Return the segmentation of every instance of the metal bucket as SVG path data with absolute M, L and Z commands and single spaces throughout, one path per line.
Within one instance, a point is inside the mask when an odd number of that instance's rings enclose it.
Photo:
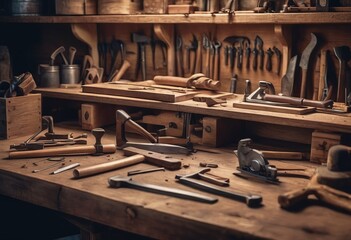
M 60 87 L 60 75 L 59 66 L 51 66 L 47 64 L 40 64 L 39 67 L 38 71 L 40 78 L 40 82 L 39 86 L 43 88 L 56 88 Z
M 34 16 L 41 15 L 42 11 L 42 2 L 39 0 L 12 0 L 11 3 L 11 15 L 16 16 Z
M 61 84 L 75 84 L 79 83 L 80 77 L 80 69 L 79 65 L 62 65 L 61 68 L 60 72 L 61 74 Z

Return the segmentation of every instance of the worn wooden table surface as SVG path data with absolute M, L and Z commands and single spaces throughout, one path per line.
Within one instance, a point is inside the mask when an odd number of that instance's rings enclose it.
M 232 174 L 239 162 L 233 153 L 233 149 L 222 149 L 220 154 L 207 153 L 199 151 L 189 156 L 176 155 L 185 163 L 191 166 L 174 171 L 157 172 L 133 176 L 133 180 L 140 182 L 154 184 L 202 193 L 180 184 L 175 181 L 175 175 L 194 172 L 200 169 L 199 162 L 217 163 L 220 167 L 212 169 L 211 173 L 230 179 L 230 190 L 245 193 L 260 194 L 263 198 L 263 205 L 259 208 L 249 208 L 243 203 L 221 197 L 216 204 L 208 204 L 124 188 L 116 189 L 108 188 L 108 178 L 118 175 L 127 176 L 128 171 L 147 168 L 152 166 L 144 163 L 81 179 L 73 179 L 72 170 L 55 175 L 49 175 L 52 169 L 32 174 L 33 170 L 47 166 L 53 163 L 46 161 L 38 162 L 41 158 L 36 158 L 11 160 L 7 159 L 10 144 L 23 142 L 27 137 L 11 140 L 0 140 L 0 194 L 8 196 L 95 222 L 103 224 L 119 229 L 158 239 L 233 239 L 237 237 L 246 238 L 293 239 L 351 239 L 351 233 L 349 227 L 351 220 L 351 216 L 333 209 L 328 208 L 320 204 L 312 204 L 292 212 L 281 209 L 277 201 L 278 195 L 294 189 L 299 189 L 308 183 L 308 179 L 280 177 L 281 184 L 275 185 L 242 179 Z M 65 160 L 66 164 L 79 162 L 83 167 L 114 160 L 122 158 L 123 153 L 119 150 L 114 154 L 99 156 L 67 156 Z M 294 162 L 270 160 L 270 164 L 282 168 L 306 168 L 305 174 L 313 175 L 316 166 L 306 162 Z M 76 135 L 82 132 L 77 126 L 67 126 L 63 127 L 55 127 L 55 132 L 60 133 L 72 132 Z M 103 143 L 115 143 L 115 135 L 112 129 L 103 139 Z M 93 143 L 93 136 L 89 134 L 89 143 Z M 205 195 L 215 196 L 210 194 L 201 192 Z

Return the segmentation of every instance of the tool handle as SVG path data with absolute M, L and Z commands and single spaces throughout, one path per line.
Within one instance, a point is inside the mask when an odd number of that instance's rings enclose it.
M 306 96 L 306 90 L 307 74 L 307 69 L 302 69 L 301 87 L 300 90 L 300 97 L 303 98 Z
M 268 94 L 266 94 L 265 93 L 264 100 L 269 101 L 284 103 L 287 103 L 296 106 L 308 106 L 320 108 L 325 108 L 331 105 L 332 105 L 333 101 L 332 100 L 324 101 L 320 101 L 308 100 L 303 98 L 299 98 L 284 96 Z
M 199 79 L 195 80 L 192 82 L 192 86 L 193 86 L 197 89 L 204 89 L 216 91 L 220 89 L 221 85 L 222 84 L 218 81 L 210 79 L 206 77 L 200 77 Z
M 337 102 L 341 102 L 344 103 L 345 101 L 345 91 L 346 73 L 346 61 L 340 61 L 340 65 L 338 79 L 337 97 Z
M 182 51 L 181 50 L 177 50 L 176 54 L 177 66 L 177 72 L 178 76 L 179 76 L 183 77 L 184 75 L 184 67 Z
M 278 202 L 282 208 L 284 208 L 288 209 L 300 204 L 306 200 L 311 193 L 312 195 L 314 191 L 308 188 L 303 188 L 296 190 L 285 193 L 278 196 Z
M 154 80 L 156 84 L 163 85 L 175 86 L 180 87 L 190 87 L 188 78 L 179 77 L 171 76 L 155 76 L 153 80 Z
M 116 75 L 111 77 L 112 80 L 110 81 L 114 82 L 119 81 L 122 77 L 126 71 L 130 66 L 131 65 L 129 61 L 125 60 L 124 61 L 120 69 L 116 74 Z
M 179 159 L 171 158 L 170 156 L 163 154 L 146 150 L 141 149 L 133 147 L 127 147 L 123 149 L 124 151 L 124 155 L 127 156 L 131 156 L 137 154 L 145 156 L 145 161 L 151 164 L 158 166 L 163 167 L 169 170 L 177 170 L 181 168 L 182 163 Z
M 196 58 L 195 73 L 201 73 L 202 71 L 202 53 L 201 40 L 199 40 L 198 43 L 198 47 L 196 53 Z
M 335 207 L 351 213 L 351 194 L 334 189 L 325 185 L 320 185 L 316 188 L 315 193 L 316 197 L 320 200 L 329 204 Z
M 320 72 L 319 76 L 318 91 L 317 99 L 320 100 L 324 100 L 323 97 L 323 90 L 329 87 L 324 85 L 328 83 L 325 80 L 326 75 L 327 63 L 327 50 L 321 50 L 320 57 L 320 67 L 319 72 Z
M 150 133 L 138 124 L 132 120 L 130 119 L 125 123 L 128 128 L 135 131 L 137 133 L 149 140 L 152 143 L 156 143 L 157 141 L 157 139 L 152 136 L 151 133 Z
M 80 178 L 89 176 L 109 171 L 118 169 L 143 162 L 146 158 L 142 155 L 139 154 L 121 159 L 96 165 L 90 166 L 83 168 L 79 168 L 74 170 L 73 173 L 74 178 Z
M 93 154 L 97 153 L 94 145 L 89 146 L 69 147 L 62 148 L 37 150 L 30 151 L 26 151 L 10 152 L 9 154 L 9 158 L 12 159 L 24 158 L 45 157 L 67 155 L 89 154 Z M 102 145 L 102 153 L 114 153 L 116 150 L 116 146 L 113 144 L 108 144 L 106 145 Z
M 218 80 L 219 78 L 219 54 L 220 53 L 216 52 L 214 58 L 214 65 L 213 76 L 213 80 Z

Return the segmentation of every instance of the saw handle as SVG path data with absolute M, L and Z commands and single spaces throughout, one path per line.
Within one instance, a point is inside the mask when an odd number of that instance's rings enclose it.
M 325 108 L 329 107 L 333 105 L 333 101 L 332 100 L 320 101 L 308 100 L 304 98 L 299 98 L 284 96 L 269 94 L 265 94 L 263 98 L 267 101 L 271 101 L 275 102 L 286 103 L 296 106 L 308 106 L 320 108 Z

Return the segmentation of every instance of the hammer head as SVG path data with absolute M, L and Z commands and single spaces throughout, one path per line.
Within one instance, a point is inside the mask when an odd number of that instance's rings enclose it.
M 142 34 L 136 33 L 132 33 L 131 37 L 132 41 L 133 42 L 141 44 L 146 44 L 150 42 L 150 38 Z
M 125 183 L 130 181 L 133 179 L 130 177 L 115 176 L 110 178 L 109 178 L 108 182 L 110 187 L 117 188 L 123 187 L 123 183 Z

